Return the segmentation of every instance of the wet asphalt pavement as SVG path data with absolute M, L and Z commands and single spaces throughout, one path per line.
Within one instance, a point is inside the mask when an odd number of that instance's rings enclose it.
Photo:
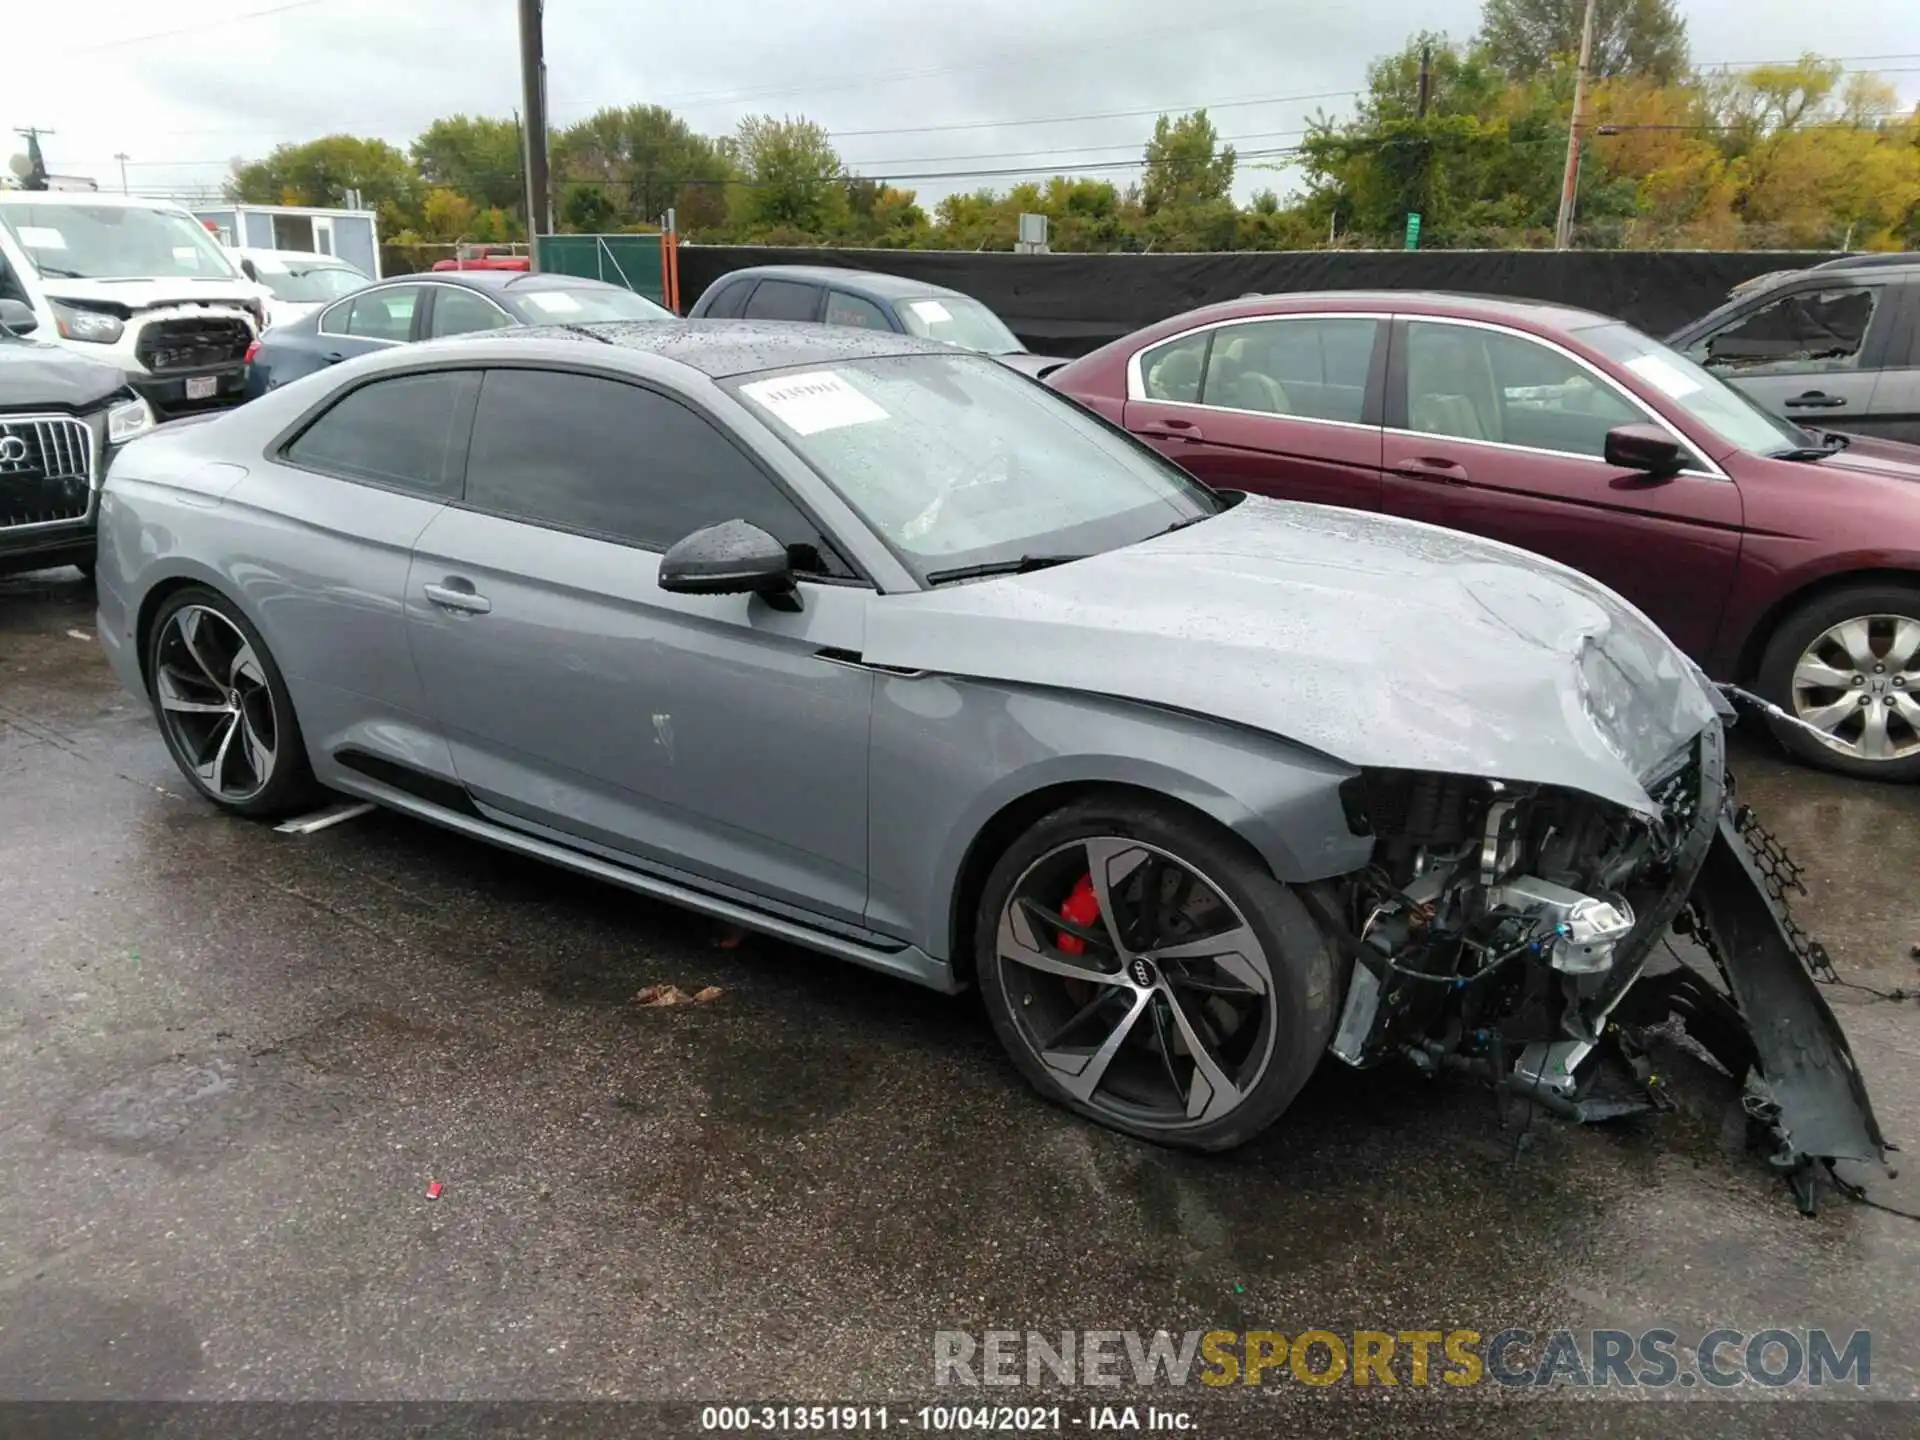
M 978 1008 L 758 938 L 728 952 L 700 919 L 383 813 L 300 838 L 215 814 L 176 775 L 145 707 L 116 687 L 94 644 L 91 590 L 65 571 L 0 583 L 0 1398 L 885 1400 L 930 1396 L 936 1330 L 1534 1328 L 1871 1330 L 1871 1397 L 1920 1400 L 1920 1224 L 1833 1198 L 1809 1220 L 1742 1144 L 1733 1086 L 1703 1066 L 1675 1063 L 1676 1113 L 1601 1130 L 1515 1118 L 1466 1081 L 1323 1069 L 1290 1114 L 1254 1147 L 1214 1160 L 1164 1153 L 1091 1128 L 1038 1100 L 1001 1056 Z M 1920 982 L 1920 794 L 1816 776 L 1750 741 L 1735 747 L 1742 790 L 1806 866 L 1811 894 L 1799 911 L 1849 980 L 1886 989 Z M 1351 1390 L 1284 1386 L 1214 1398 L 1202 1435 L 1267 1434 L 1311 1400 L 1315 1428 L 1358 1411 L 1369 1434 L 1466 1427 L 1497 1433 L 1775 1433 L 1780 1405 L 1732 1401 L 1671 1407 L 1560 1405 L 1517 1412 L 1484 1389 L 1382 1411 Z M 1920 1147 L 1920 1006 L 1831 991 L 1890 1138 Z M 642 1011 L 631 997 L 656 981 L 724 991 L 706 1007 Z M 1920 1417 L 1843 1405 L 1833 1433 L 1914 1433 Z M 1920 1214 L 1920 1177 L 1875 1184 L 1884 1205 Z

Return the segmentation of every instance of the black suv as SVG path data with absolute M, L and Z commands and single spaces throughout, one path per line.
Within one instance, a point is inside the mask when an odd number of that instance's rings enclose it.
M 118 368 L 25 337 L 37 326 L 33 312 L 18 300 L 0 299 L 0 575 L 72 564 L 91 578 L 94 566 L 97 497 L 112 449 L 154 426 L 153 413 Z

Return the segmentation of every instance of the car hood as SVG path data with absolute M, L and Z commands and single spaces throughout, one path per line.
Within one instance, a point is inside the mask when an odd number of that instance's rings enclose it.
M 52 298 L 83 303 L 115 305 L 133 311 L 180 305 L 222 305 L 248 309 L 259 294 L 255 283 L 237 277 L 232 280 L 177 278 L 76 279 L 47 276 L 42 281 L 45 292 Z
M 1908 481 L 1920 481 L 1920 446 L 1880 439 L 1873 439 L 1850 435 L 1847 446 L 1830 456 L 1811 463 L 1821 471 L 1849 471 Z
M 871 664 L 1109 695 L 1205 715 L 1286 738 L 1357 766 L 1407 768 L 1567 786 L 1648 814 L 1655 809 L 1643 781 L 1722 713 L 1717 696 L 1698 669 L 1635 609 L 1612 592 L 1563 566 L 1508 546 L 1427 525 L 1352 511 L 1247 498 L 1224 514 L 1177 532 L 1051 569 L 887 598 L 872 607 L 863 657 Z
M 74 410 L 87 409 L 126 387 L 128 378 L 118 367 L 80 355 L 62 346 L 29 340 L 0 337 L 0 407 L 14 411 L 44 406 Z

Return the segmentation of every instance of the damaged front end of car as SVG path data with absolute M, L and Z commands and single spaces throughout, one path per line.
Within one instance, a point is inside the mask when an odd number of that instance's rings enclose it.
M 1467 1070 L 1571 1120 L 1597 1122 L 1662 1106 L 1640 1039 L 1642 1028 L 1679 1016 L 1691 1038 L 1745 1085 L 1747 1114 L 1805 1210 L 1813 1208 L 1817 1167 L 1841 1160 L 1885 1162 L 1887 1147 L 1844 1035 L 1802 960 L 1790 921 L 1755 855 L 1755 829 L 1730 798 L 1722 726 L 1716 719 L 1643 780 L 1651 805 L 1643 811 L 1550 785 L 1382 768 L 1365 769 L 1342 789 L 1351 827 L 1375 837 L 1373 863 L 1363 872 L 1311 888 L 1308 903 L 1352 964 L 1344 1004 L 1330 1049 L 1356 1068 L 1400 1058 L 1427 1072 Z M 1694 969 L 1671 940 L 1677 933 L 1706 964 Z

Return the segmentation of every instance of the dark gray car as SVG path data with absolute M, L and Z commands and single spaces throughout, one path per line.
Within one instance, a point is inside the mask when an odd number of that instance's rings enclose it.
M 1857 256 L 1770 278 L 1672 336 L 1668 343 L 1739 388 L 1768 409 L 1798 423 L 1891 440 L 1920 443 L 1920 256 Z
M 1000 317 L 982 302 L 959 291 L 927 282 L 878 272 L 826 266 L 768 265 L 734 270 L 711 283 L 689 311 L 689 318 L 739 319 L 819 323 L 885 331 L 939 341 L 993 357 L 1023 373 L 1040 378 L 1068 362 L 1062 358 L 1031 353 Z
M 155 415 L 118 368 L 30 338 L 38 325 L 32 310 L 17 300 L 0 298 L 0 575 L 69 565 L 94 573 L 96 498 L 111 450 L 153 427 Z
M 1014 1062 L 1047 1095 L 1128 1133 L 1200 1149 L 1237 1144 L 1281 1114 L 1327 1050 L 1350 1065 L 1450 1059 L 1579 1115 L 1621 1114 L 1617 1095 L 1594 1109 L 1586 1086 L 1622 1060 L 1616 1026 L 1713 1005 L 1736 1074 L 1754 1062 L 1780 1108 L 1783 1157 L 1880 1155 L 1880 1136 L 1842 1038 L 1769 905 L 1725 798 L 1719 694 L 1638 611 L 1574 571 L 1492 542 L 1405 521 L 1213 492 L 1093 414 L 982 357 L 906 337 L 812 327 L 689 322 L 522 332 L 389 350 L 128 452 L 110 475 L 104 500 L 99 635 L 119 676 L 150 701 L 175 760 L 205 797 L 243 816 L 282 814 L 322 785 L 943 991 L 975 983 Z M 1734 995 L 1635 981 L 1684 904 L 1719 936 Z

